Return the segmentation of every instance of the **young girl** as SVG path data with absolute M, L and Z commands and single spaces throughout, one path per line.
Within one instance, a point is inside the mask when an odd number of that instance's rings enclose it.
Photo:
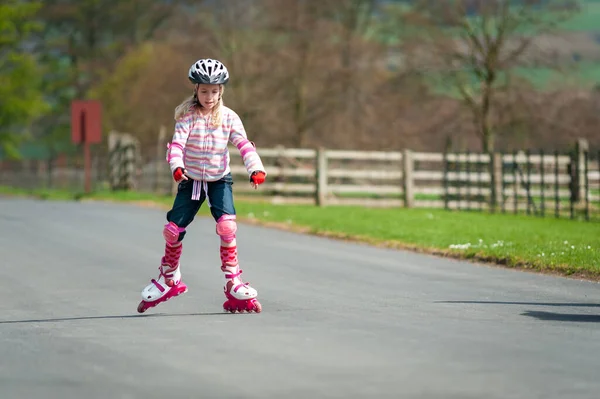
M 165 215 L 168 222 L 164 227 L 163 235 L 166 242 L 164 255 L 159 268 L 160 273 L 158 279 L 152 279 L 150 284 L 142 291 L 142 301 L 137 308 L 140 313 L 186 291 L 187 287 L 182 281 L 179 261 L 182 251 L 182 241 L 186 233 L 186 227 L 192 222 L 205 199 L 216 223 L 216 234 L 220 236 L 220 256 L 225 279 L 224 291 L 227 299 L 223 305 L 224 309 L 233 313 L 237 311 L 261 312 L 261 304 L 256 300 L 257 291 L 239 277 L 242 272 L 238 264 L 236 244 L 236 216 L 232 193 L 232 179 L 229 162 L 228 142 L 232 143 L 240 152 L 254 189 L 265 181 L 266 173 L 253 143 L 248 140 L 242 122 L 236 113 L 223 105 L 222 97 L 224 88 L 229 79 L 229 73 L 221 62 L 211 59 L 200 59 L 190 67 L 188 77 L 194 85 L 194 94 L 175 109 L 175 130 L 172 142 L 168 145 L 167 158 L 174 179 L 179 185 L 172 209 Z

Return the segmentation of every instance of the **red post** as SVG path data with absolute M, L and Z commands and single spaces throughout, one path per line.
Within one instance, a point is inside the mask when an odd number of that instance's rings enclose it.
M 86 135 L 87 131 L 86 127 L 86 113 L 85 109 L 80 112 L 80 125 L 81 143 L 83 147 L 84 157 L 84 189 L 86 194 L 91 193 L 91 159 L 89 139 Z
M 91 193 L 91 159 L 90 144 L 101 143 L 101 103 L 93 100 L 83 101 L 72 101 L 71 110 L 72 142 L 83 145 L 84 162 L 85 193 Z

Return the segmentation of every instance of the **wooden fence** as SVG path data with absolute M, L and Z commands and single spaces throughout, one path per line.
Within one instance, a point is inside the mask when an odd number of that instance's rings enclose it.
M 236 197 L 261 197 L 275 203 L 300 203 L 322 205 L 350 205 L 374 207 L 408 207 L 483 210 L 549 216 L 591 219 L 600 219 L 600 153 L 591 153 L 584 143 L 579 142 L 577 151 L 566 154 L 547 154 L 524 151 L 509 154 L 455 153 L 437 153 L 405 151 L 353 151 L 322 149 L 262 148 L 258 149 L 268 174 L 266 183 L 257 191 L 250 187 L 246 170 L 236 148 L 230 148 L 232 174 L 235 180 L 234 191 Z M 127 189 L 165 194 L 173 192 L 174 184 L 164 157 L 165 149 L 163 142 L 153 151 L 133 152 L 130 147 L 113 145 L 106 162 L 94 158 L 94 188 Z M 34 162 L 30 161 L 15 164 L 3 163 L 0 168 L 0 184 L 21 186 L 62 188 L 81 185 L 81 165 L 77 162 L 59 163 L 50 160 Z M 121 156 L 112 153 L 126 149 L 128 156 Z M 114 163 L 126 162 L 125 168 Z M 125 178 L 119 174 L 127 171 Z
M 458 153 L 438 153 L 405 151 L 353 151 L 324 149 L 266 148 L 258 149 L 268 174 L 266 183 L 258 190 L 253 190 L 248 182 L 248 175 L 237 149 L 230 147 L 231 169 L 235 181 L 234 192 L 237 197 L 260 197 L 275 203 L 299 203 L 320 205 L 350 205 L 374 207 L 409 207 L 472 210 L 492 210 L 500 212 L 523 213 L 545 216 L 595 218 L 600 219 L 600 154 L 591 154 L 584 145 L 580 145 L 579 150 L 568 154 L 548 154 L 523 151 L 508 154 Z M 162 158 L 158 169 L 162 183 L 137 184 L 137 188 L 148 187 L 162 187 L 166 191 L 173 189 L 170 171 Z M 146 165 L 140 176 L 153 175 L 157 164 Z
M 274 148 L 258 149 L 269 176 L 261 191 L 275 202 L 300 202 L 321 205 L 345 205 L 422 207 L 456 209 L 488 209 L 495 203 L 498 210 L 545 215 L 549 212 L 561 217 L 587 205 L 591 213 L 599 212 L 600 194 L 600 173 L 597 160 L 592 161 L 586 151 L 584 166 L 577 167 L 579 158 L 577 154 L 532 154 L 528 152 L 495 155 L 460 153 L 426 153 L 407 150 L 400 152 L 382 152 Z M 231 150 L 232 173 L 238 182 L 248 177 L 237 151 Z M 247 184 L 237 184 L 235 193 L 250 195 L 255 194 Z

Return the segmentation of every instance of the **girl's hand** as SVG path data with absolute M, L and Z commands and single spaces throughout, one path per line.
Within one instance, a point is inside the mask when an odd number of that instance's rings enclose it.
M 184 168 L 180 167 L 178 167 L 173 173 L 173 177 L 176 183 L 177 182 L 178 183 L 182 181 L 188 180 L 188 178 L 186 175 L 186 171 Z
M 260 184 L 264 183 L 266 176 L 265 172 L 261 171 L 254 171 L 251 176 L 250 179 L 251 184 L 254 189 L 257 189 Z

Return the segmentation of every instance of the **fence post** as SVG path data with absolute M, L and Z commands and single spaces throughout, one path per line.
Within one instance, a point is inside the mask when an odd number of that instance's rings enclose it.
M 554 181 L 555 213 L 555 217 L 558 218 L 560 217 L 560 207 L 559 184 L 559 154 L 558 150 L 555 150 L 554 155 Z
M 531 215 L 531 205 L 532 201 L 531 192 L 531 154 L 529 149 L 527 149 L 526 151 L 525 149 L 526 163 L 526 184 L 527 206 L 526 211 L 527 215 Z
M 585 155 L 589 149 L 589 142 L 585 139 L 578 139 L 576 143 L 576 152 L 577 174 L 575 190 L 576 189 L 575 195 L 576 193 L 575 201 L 578 202 L 583 201 L 585 197 L 585 189 L 584 185 L 585 179 Z
M 570 181 L 569 185 L 570 191 L 569 211 L 571 219 L 574 219 L 574 212 L 575 210 L 574 205 L 577 200 L 578 190 L 578 165 L 577 158 L 578 156 L 577 151 L 572 151 L 570 155 L 570 162 L 568 166 L 568 172 L 570 176 Z
M 588 165 L 589 158 L 589 154 L 587 150 L 584 154 L 584 191 L 585 213 L 585 220 L 588 221 L 590 220 L 590 199 L 588 174 L 589 172 L 589 163 Z
M 513 213 L 516 215 L 518 212 L 518 187 L 519 189 L 518 175 L 517 171 L 518 165 L 517 151 L 513 151 L 512 157 L 513 161 L 513 166 L 512 170 L 513 178 Z
M 110 181 L 111 190 L 128 190 L 136 187 L 136 164 L 139 160 L 138 153 L 139 142 L 130 134 L 111 131 L 108 138 L 109 150 L 109 159 Z
M 502 152 L 498 154 L 499 158 L 499 168 L 500 172 L 499 174 L 500 182 L 497 187 L 500 187 L 500 192 L 497 198 L 502 202 L 500 202 L 501 212 L 506 214 L 506 198 L 505 193 L 506 185 L 504 175 L 505 177 L 505 168 L 504 153 Z
M 413 170 L 414 165 L 412 151 L 408 149 L 404 149 L 402 158 L 403 164 L 403 180 L 404 188 L 403 186 L 404 196 L 404 204 L 406 208 L 412 208 L 414 205 L 414 194 L 413 185 L 414 181 Z
M 328 175 L 327 168 L 327 153 L 325 149 L 321 147 L 319 147 L 316 152 L 316 192 L 315 201 L 317 206 L 325 206 L 327 199 L 327 185 L 328 181 L 327 176 Z
M 467 149 L 466 154 L 466 192 L 467 210 L 470 211 L 471 209 L 471 155 L 470 150 Z
M 110 189 L 114 191 L 119 188 L 119 180 L 121 164 L 120 141 L 118 132 L 114 131 L 110 131 L 108 137 L 108 152 L 109 181 Z
M 502 195 L 502 179 L 503 181 L 502 172 L 502 155 L 498 153 L 489 153 L 490 171 L 491 171 L 490 176 L 490 203 L 490 211 L 495 213 L 498 205 L 501 201 L 500 198 Z
M 541 200 L 541 216 L 545 218 L 545 178 L 544 173 L 545 175 L 544 154 L 544 150 L 540 148 L 540 169 L 539 167 L 541 179 L 540 183 L 541 197 L 540 202 Z
M 443 177 L 444 199 L 444 207 L 447 211 L 449 208 L 449 179 L 448 181 L 449 164 L 448 155 L 449 149 L 446 147 L 443 154 Z

